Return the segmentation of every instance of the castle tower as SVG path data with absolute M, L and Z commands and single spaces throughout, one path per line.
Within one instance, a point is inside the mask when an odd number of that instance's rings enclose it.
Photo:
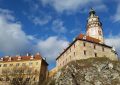
M 96 12 L 91 8 L 89 14 L 89 16 L 87 22 L 87 28 L 86 35 L 100 40 L 101 42 L 99 43 L 103 44 L 104 42 L 103 34 L 102 29 L 102 23 L 100 21 L 98 16 L 96 16 Z

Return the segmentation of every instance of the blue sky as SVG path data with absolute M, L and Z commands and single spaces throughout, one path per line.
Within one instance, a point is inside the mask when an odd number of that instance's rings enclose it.
M 33 54 L 37 52 L 40 52 L 43 57 L 46 57 L 50 65 L 49 66 L 50 69 L 54 67 L 55 65 L 55 59 L 63 50 L 77 35 L 81 33 L 85 33 L 86 29 L 86 21 L 88 17 L 89 11 L 89 10 L 92 6 L 95 10 L 101 21 L 103 25 L 104 35 L 106 44 L 110 45 L 115 47 L 119 54 L 120 46 L 119 44 L 120 40 L 120 1 L 116 0 L 64 0 L 0 0 L 0 51 L 0 55 L 1 57 L 5 55 L 17 55 L 19 54 L 24 55 L 28 52 Z

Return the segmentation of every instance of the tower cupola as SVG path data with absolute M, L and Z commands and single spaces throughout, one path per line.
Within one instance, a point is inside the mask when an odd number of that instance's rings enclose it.
M 95 13 L 94 9 L 91 8 L 89 14 L 89 16 L 87 21 L 87 25 L 86 28 L 87 26 L 86 30 L 87 28 L 86 35 L 100 40 L 100 44 L 101 42 L 103 45 L 104 41 L 102 27 L 102 23 L 100 21 L 98 16 L 96 16 L 96 11 Z
M 96 13 L 93 9 L 94 8 L 91 8 L 89 13 L 89 17 L 91 17 L 95 16 L 95 12 Z

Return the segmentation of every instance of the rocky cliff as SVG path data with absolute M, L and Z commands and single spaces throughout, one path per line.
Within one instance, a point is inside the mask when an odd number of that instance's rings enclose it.
M 112 61 L 106 58 L 90 58 L 92 59 L 80 60 L 79 60 L 71 62 L 65 66 L 60 70 L 51 78 L 48 79 L 50 80 L 48 80 L 46 85 L 120 85 L 120 62 L 118 61 Z

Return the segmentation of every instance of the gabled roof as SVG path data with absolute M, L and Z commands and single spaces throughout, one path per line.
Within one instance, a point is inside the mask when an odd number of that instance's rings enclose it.
M 96 39 L 92 37 L 81 34 L 77 36 L 76 39 L 80 39 L 93 42 L 98 43 L 100 43 L 100 40 L 98 39 Z

